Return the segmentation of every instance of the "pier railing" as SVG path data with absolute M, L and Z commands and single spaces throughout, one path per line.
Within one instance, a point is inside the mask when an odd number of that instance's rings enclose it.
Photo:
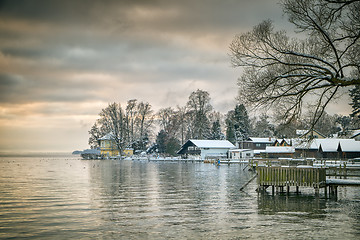
M 269 186 L 281 187 L 285 186 L 308 187 L 320 188 L 326 186 L 326 170 L 322 168 L 308 168 L 286 167 L 257 167 L 258 178 L 257 179 L 258 186 L 266 187 Z

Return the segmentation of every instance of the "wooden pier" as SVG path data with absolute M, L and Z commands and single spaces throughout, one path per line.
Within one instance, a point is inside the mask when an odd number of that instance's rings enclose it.
M 296 192 L 299 192 L 299 187 L 313 187 L 315 190 L 315 194 L 318 195 L 320 188 L 324 188 L 325 196 L 327 198 L 327 186 L 329 189 L 329 194 L 332 196 L 337 196 L 337 186 L 360 186 L 360 180 L 338 179 L 327 179 L 326 170 L 325 168 L 301 167 L 287 167 L 283 166 L 281 167 L 257 167 L 257 177 L 258 191 L 265 190 L 271 186 L 272 188 L 272 192 L 274 195 L 275 187 L 277 191 L 284 192 L 284 187 L 288 188 L 287 189 L 287 193 L 291 192 L 290 191 L 290 187 L 292 186 L 296 187 Z
M 310 168 L 286 167 L 257 167 L 257 172 L 258 176 L 257 180 L 258 186 L 258 190 L 264 190 L 271 186 L 274 194 L 275 188 L 276 188 L 282 192 L 284 191 L 284 187 L 286 187 L 288 192 L 290 191 L 290 187 L 292 186 L 296 187 L 296 192 L 298 192 L 300 187 L 313 187 L 316 193 L 319 193 L 319 189 L 326 186 L 326 173 L 325 169 L 320 168 L 316 168 L 308 167 Z

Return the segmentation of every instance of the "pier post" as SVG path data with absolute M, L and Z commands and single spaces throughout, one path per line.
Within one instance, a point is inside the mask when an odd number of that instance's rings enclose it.
M 318 196 L 319 196 L 319 187 L 315 187 L 315 195 Z
M 327 187 L 325 186 L 324 190 L 325 198 L 327 198 Z

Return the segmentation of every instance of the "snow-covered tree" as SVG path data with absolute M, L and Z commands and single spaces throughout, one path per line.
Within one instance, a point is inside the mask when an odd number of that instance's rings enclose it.
M 351 103 L 350 104 L 352 108 L 352 112 L 350 116 L 355 118 L 359 118 L 360 120 L 360 85 L 358 85 L 351 89 L 350 90 Z
M 220 120 L 218 119 L 219 120 L 215 120 L 212 124 L 211 132 L 210 135 L 210 139 L 213 140 L 220 140 L 224 139 L 224 135 L 221 130 Z
M 127 138 L 128 138 L 130 143 L 131 143 L 135 142 L 134 137 L 135 139 L 134 132 L 134 128 L 135 124 L 136 114 L 137 99 L 131 99 L 133 100 L 128 100 L 127 105 L 125 109 L 125 118 L 126 128 L 128 129 L 127 134 Z
M 250 119 L 248 115 L 247 111 L 244 105 L 243 104 L 240 104 L 236 105 L 235 109 L 228 112 L 226 122 L 226 129 L 227 137 L 226 135 L 227 140 L 228 140 L 233 143 L 239 142 L 245 140 L 249 137 L 251 129 Z
M 339 130 L 338 132 L 339 136 L 346 136 L 351 132 L 349 131 L 351 128 L 351 117 L 349 116 L 335 115 L 336 123 L 338 123 L 340 125 Z
M 156 141 L 158 152 L 159 153 L 165 153 L 166 151 L 167 137 L 168 137 L 166 132 L 163 130 L 159 130 L 161 131 L 157 134 Z
M 128 146 L 129 142 L 128 135 L 128 131 L 125 119 L 125 115 L 120 103 L 114 103 L 116 102 L 110 104 L 99 113 L 100 118 L 97 121 L 97 125 L 99 125 L 102 133 L 105 135 L 110 134 L 116 146 L 120 153 L 122 153 L 124 149 Z
M 254 123 L 253 132 L 252 131 L 253 136 L 260 137 L 274 137 L 274 133 L 275 129 L 274 125 L 269 122 L 269 117 L 266 113 L 262 113 L 259 117 L 259 119 Z
M 212 111 L 212 106 L 210 103 L 210 97 L 208 92 L 199 89 L 196 91 L 192 92 L 188 99 L 187 106 L 188 111 L 187 114 L 190 120 L 191 119 L 193 124 L 191 125 L 192 129 L 189 129 L 190 134 L 190 138 L 201 139 L 208 139 L 210 135 L 210 123 L 208 118 L 208 114 Z
M 137 109 L 136 113 L 137 113 L 135 122 L 136 128 L 135 142 L 137 142 L 138 148 L 138 149 L 143 150 L 145 150 L 147 145 L 149 142 L 149 137 L 154 118 L 153 111 L 150 104 L 147 102 L 141 102 L 137 105 Z

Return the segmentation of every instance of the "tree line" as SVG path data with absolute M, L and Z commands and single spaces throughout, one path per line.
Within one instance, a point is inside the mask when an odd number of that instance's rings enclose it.
M 154 112 L 150 103 L 146 102 L 139 102 L 135 99 L 127 101 L 127 105 L 123 108 L 120 103 L 111 103 L 99 112 L 99 117 L 89 131 L 89 145 L 93 148 L 99 148 L 99 139 L 110 132 L 117 147 L 121 152 L 126 148 L 133 148 L 135 152 L 149 151 L 170 155 L 175 155 L 185 141 L 191 139 L 228 140 L 234 144 L 236 144 L 251 137 L 268 137 L 289 138 L 296 137 L 296 129 L 310 129 L 312 125 L 312 113 L 308 113 L 304 118 L 294 120 L 289 123 L 285 124 L 277 117 L 263 112 L 258 117 L 250 117 L 244 104 L 239 103 L 231 110 L 224 114 L 214 110 L 209 93 L 199 89 L 190 94 L 187 103 L 183 106 L 161 108 L 158 112 Z M 329 137 L 334 135 L 347 136 L 351 129 L 360 128 L 359 114 L 360 106 L 360 96 L 357 91 L 351 90 L 353 111 L 349 116 L 322 114 L 315 126 L 316 130 Z

